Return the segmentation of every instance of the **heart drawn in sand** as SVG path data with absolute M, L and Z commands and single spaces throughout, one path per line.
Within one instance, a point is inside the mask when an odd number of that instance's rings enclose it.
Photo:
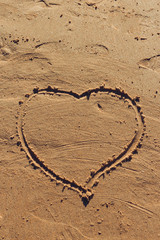
M 123 162 L 131 160 L 133 154 L 137 153 L 137 149 L 141 147 L 141 143 L 143 139 L 144 133 L 146 127 L 144 121 L 144 117 L 141 110 L 140 106 L 136 105 L 139 101 L 139 97 L 132 98 L 126 93 L 122 90 L 118 88 L 114 88 L 116 89 L 101 87 L 97 88 L 88 90 L 80 94 L 70 91 L 61 90 L 56 88 L 49 87 L 42 89 L 37 88 L 33 90 L 33 93 L 29 95 L 25 95 L 26 99 L 23 103 L 23 101 L 19 101 L 20 107 L 18 119 L 17 126 L 18 132 L 19 140 L 16 144 L 24 150 L 28 158 L 30 163 L 34 168 L 38 168 L 45 173 L 45 175 L 49 176 L 52 182 L 54 180 L 68 188 L 78 192 L 84 204 L 87 205 L 93 196 L 93 188 L 97 185 L 99 178 L 103 175 L 112 171 Z M 106 160 L 101 163 L 100 167 L 93 171 L 91 171 L 89 176 L 86 180 L 84 184 L 81 184 L 76 181 L 69 178 L 60 174 L 59 174 L 57 170 L 55 172 L 54 165 L 52 168 L 48 166 L 44 159 L 42 160 L 40 156 L 32 148 L 27 140 L 26 134 L 24 130 L 24 117 L 26 109 L 27 104 L 36 96 L 41 95 L 64 95 L 72 98 L 78 100 L 86 98 L 85 99 L 89 100 L 92 95 L 98 93 L 109 94 L 115 97 L 119 100 L 127 102 L 129 106 L 133 109 L 135 113 L 135 117 L 137 124 L 137 128 L 132 138 L 118 155 Z M 101 109 L 101 104 L 97 106 Z

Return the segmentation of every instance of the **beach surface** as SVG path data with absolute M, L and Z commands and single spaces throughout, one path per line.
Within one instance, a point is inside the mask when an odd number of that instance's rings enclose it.
M 156 0 L 152 1 L 132 0 L 92 0 L 63 1 L 59 0 L 0 0 L 0 151 L 0 240 L 72 240 L 143 240 L 160 239 L 160 2 Z

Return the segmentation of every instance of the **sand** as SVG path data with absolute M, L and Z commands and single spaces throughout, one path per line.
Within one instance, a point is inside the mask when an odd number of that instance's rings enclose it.
M 20 0 L 0 0 L 0 142 L 0 239 L 13 240 L 58 240 L 69 239 L 117 240 L 122 239 L 141 240 L 160 239 L 160 105 L 160 5 L 159 1 L 124 0 L 120 1 L 88 0 L 67 1 L 57 0 Z

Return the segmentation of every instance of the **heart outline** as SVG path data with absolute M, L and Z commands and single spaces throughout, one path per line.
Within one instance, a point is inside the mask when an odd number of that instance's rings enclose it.
M 116 169 L 116 167 L 122 165 L 122 163 L 131 160 L 133 154 L 137 153 L 138 148 L 140 148 L 143 140 L 144 133 L 146 129 L 146 125 L 144 120 L 144 116 L 140 106 L 136 104 L 139 102 L 139 97 L 131 98 L 129 95 L 119 88 L 111 89 L 113 88 L 106 88 L 102 86 L 98 88 L 90 89 L 80 94 L 70 91 L 62 90 L 48 86 L 49 87 L 40 89 L 35 87 L 32 94 L 26 94 L 25 97 L 27 98 L 24 102 L 19 100 L 20 109 L 18 115 L 17 127 L 17 131 L 19 138 L 17 145 L 21 147 L 21 150 L 24 150 L 28 159 L 30 164 L 36 169 L 39 168 L 45 175 L 50 177 L 51 181 L 55 180 L 57 182 L 63 184 L 64 188 L 67 187 L 79 193 L 79 197 L 80 196 L 85 206 L 86 206 L 93 197 L 94 193 L 93 192 L 93 187 L 97 185 L 97 181 L 103 174 L 103 177 L 106 172 L 107 174 Z M 86 184 L 82 186 L 73 180 L 72 181 L 68 179 L 57 174 L 45 164 L 31 148 L 28 143 L 24 132 L 23 125 L 24 110 L 26 105 L 35 95 L 40 94 L 54 94 L 58 93 L 65 94 L 72 96 L 78 99 L 85 97 L 89 100 L 91 94 L 99 92 L 104 92 L 113 94 L 120 99 L 127 101 L 134 110 L 136 115 L 135 120 L 136 118 L 138 128 L 135 132 L 134 136 L 121 153 L 116 157 L 102 164 L 100 168 L 96 171 L 90 175 L 86 182 Z

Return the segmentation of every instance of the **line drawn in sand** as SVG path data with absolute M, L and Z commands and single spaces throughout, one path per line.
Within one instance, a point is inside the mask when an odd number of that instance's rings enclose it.
M 119 88 L 111 89 L 113 88 L 106 88 L 103 86 L 96 88 L 87 90 L 81 94 L 78 94 L 74 92 L 70 91 L 61 90 L 57 88 L 52 88 L 50 85 L 46 88 L 41 89 L 37 88 L 33 89 L 33 93 L 29 95 L 30 94 L 25 94 L 26 100 L 24 101 L 19 101 L 20 108 L 18 113 L 17 130 L 19 138 L 17 145 L 21 147 L 25 152 L 30 164 L 36 169 L 40 169 L 45 175 L 49 177 L 51 181 L 55 181 L 59 183 L 63 184 L 64 188 L 67 188 L 72 190 L 78 192 L 81 198 L 84 205 L 86 206 L 94 196 L 93 188 L 98 185 L 98 182 L 101 176 L 108 174 L 114 170 L 124 162 L 130 161 L 134 153 L 135 155 L 140 147 L 141 149 L 141 142 L 143 141 L 144 133 L 146 128 L 146 124 L 145 124 L 143 112 L 141 111 L 141 107 L 136 103 L 139 102 L 139 97 L 132 98 L 125 92 Z M 32 150 L 27 141 L 27 138 L 23 126 L 23 122 L 25 110 L 27 104 L 35 95 L 42 94 L 66 94 L 77 99 L 85 98 L 89 99 L 92 93 L 97 93 L 99 92 L 108 93 L 114 95 L 120 100 L 127 101 L 128 103 L 133 109 L 135 113 L 135 118 L 137 122 L 137 128 L 133 137 L 129 143 L 125 146 L 123 151 L 117 156 L 107 161 L 102 163 L 100 168 L 93 172 L 91 171 L 90 175 L 86 181 L 84 185 L 81 185 L 74 180 L 71 180 L 61 176 L 48 166 L 46 165 L 44 160 L 40 159 L 38 155 Z
M 48 1 L 50 0 L 39 0 L 39 2 L 43 2 L 46 6 L 46 7 L 50 7 L 50 5 L 61 5 L 58 3 L 53 3 Z

